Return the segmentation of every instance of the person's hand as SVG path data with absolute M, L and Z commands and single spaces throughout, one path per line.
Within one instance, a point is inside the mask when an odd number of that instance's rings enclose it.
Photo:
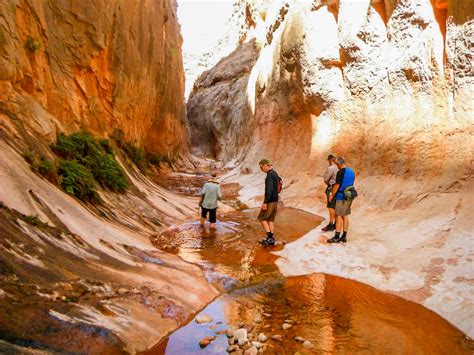
M 263 203 L 261 208 L 263 209 L 261 210 L 267 210 L 267 204 Z

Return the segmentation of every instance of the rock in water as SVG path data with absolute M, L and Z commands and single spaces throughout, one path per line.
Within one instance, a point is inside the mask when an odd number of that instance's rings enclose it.
M 263 343 L 264 342 L 268 339 L 267 338 L 264 333 L 260 333 L 258 336 L 258 341 Z
M 305 342 L 304 340 L 303 347 L 308 348 L 306 349 L 312 348 L 313 345 L 312 344 L 310 341 L 306 340 Z
M 245 350 L 244 355 L 254 355 L 258 354 L 258 349 L 254 346 L 250 347 L 249 349 Z
M 216 337 L 214 336 L 208 336 L 200 340 L 199 344 L 201 348 L 203 348 L 209 345 Z
M 284 323 L 282 326 L 283 329 L 286 330 L 292 327 L 292 325 L 287 323 Z
M 234 332 L 234 337 L 237 342 L 241 341 L 245 341 L 244 343 L 248 341 L 248 333 L 246 329 L 244 328 L 240 328 Z
M 205 323 L 209 323 L 212 322 L 212 317 L 207 315 L 200 315 L 196 317 L 195 322 L 199 324 Z

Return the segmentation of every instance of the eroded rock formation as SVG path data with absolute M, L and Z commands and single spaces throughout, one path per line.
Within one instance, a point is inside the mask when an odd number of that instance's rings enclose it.
M 317 242 L 322 235 L 316 232 L 293 247 L 286 247 L 279 262 L 286 275 L 321 271 L 358 279 L 424 304 L 440 313 L 469 334 L 474 335 L 474 329 L 466 314 L 474 294 L 471 252 L 472 225 L 465 216 L 470 213 L 467 200 L 472 198 L 472 167 L 474 104 L 473 48 L 474 8 L 471 1 L 388 0 L 338 1 L 282 1 L 269 2 L 241 1 L 239 11 L 245 20 L 243 44 L 198 80 L 188 101 L 192 135 L 200 137 L 200 146 L 217 146 L 215 156 L 236 169 L 229 176 L 229 181 L 237 181 L 246 186 L 240 195 L 248 205 L 259 205 L 262 179 L 258 174 L 258 161 L 265 156 L 272 159 L 285 182 L 284 204 L 324 214 L 322 173 L 326 166 L 325 158 L 330 151 L 346 158 L 358 174 L 357 185 L 361 193 L 351 227 L 353 238 L 361 243 L 348 250 L 328 251 L 326 246 Z M 239 99 L 223 101 L 222 82 L 209 86 L 205 81 L 221 73 L 230 73 L 230 67 L 237 76 L 227 78 L 226 83 L 247 80 L 246 89 L 236 93 L 236 85 L 227 84 L 227 96 Z M 255 39 L 258 56 L 249 73 L 242 69 L 249 64 L 239 60 L 248 50 L 248 42 Z M 240 111 L 249 115 L 237 119 L 230 114 L 234 106 L 241 107 Z M 460 252 L 460 245 L 468 249 Z
M 184 80 L 181 55 L 181 37 L 176 15 L 176 3 L 170 0 L 152 1 L 110 1 L 106 3 L 57 1 L 50 2 L 17 0 L 1 2 L 0 7 L 2 18 L 0 25 L 0 95 L 2 121 L 18 118 L 37 134 L 53 139 L 57 129 L 75 131 L 81 128 L 106 137 L 116 128 L 123 130 L 126 139 L 146 147 L 150 152 L 161 153 L 175 152 L 185 149 L 186 114 L 183 100 Z
M 176 2 L 171 0 L 147 1 L 19 1 L 0 1 L 0 334 L 0 348 L 6 352 L 28 352 L 27 346 L 55 352 L 136 352 L 148 349 L 217 295 L 217 290 L 207 282 L 201 270 L 175 256 L 159 251 L 151 245 L 149 238 L 170 224 L 195 214 L 195 203 L 190 199 L 177 196 L 156 185 L 135 169 L 115 147 L 115 155 L 124 169 L 129 188 L 124 194 L 99 190 L 101 203 L 83 204 L 34 172 L 22 156 L 29 152 L 48 159 L 54 157 L 50 147 L 59 132 L 71 133 L 82 129 L 97 137 L 109 137 L 117 128 L 124 133 L 117 137 L 151 153 L 173 159 L 188 153 L 186 114 L 184 102 L 184 77 L 181 59 L 181 37 L 176 16 Z

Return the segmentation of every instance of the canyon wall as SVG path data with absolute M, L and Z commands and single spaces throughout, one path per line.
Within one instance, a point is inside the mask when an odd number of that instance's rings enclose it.
M 186 108 L 184 102 L 184 75 L 181 57 L 181 37 L 176 15 L 176 3 L 172 0 L 83 1 L 1 0 L 0 5 L 0 328 L 0 352 L 29 353 L 31 347 L 45 352 L 132 353 L 147 350 L 216 296 L 218 291 L 208 283 L 200 269 L 175 256 L 159 251 L 151 245 L 149 238 L 171 224 L 195 216 L 195 202 L 190 198 L 175 195 L 155 184 L 135 167 L 120 148 L 127 142 L 137 149 L 143 148 L 159 157 L 166 155 L 169 160 L 186 156 L 188 151 Z M 129 188 L 120 193 L 99 189 L 100 203 L 83 203 L 33 171 L 33 158 L 43 163 L 60 164 L 50 145 L 60 132 L 70 133 L 85 130 L 97 138 L 110 137 L 117 129 L 123 132 L 107 142 L 109 156 L 102 156 L 105 166 L 116 158 Z
M 109 1 L 105 3 L 60 1 L 47 2 L 14 0 L 0 2 L 0 113 L 3 126 L 9 126 L 9 120 L 20 120 L 36 134 L 52 140 L 57 130 L 69 132 L 84 129 L 101 136 L 107 136 L 117 128 L 123 131 L 126 139 L 156 154 L 186 152 L 186 114 L 183 97 L 184 87 L 184 72 L 182 67 L 181 48 L 182 39 L 177 19 L 175 2 L 170 0 L 152 1 Z
M 439 313 L 472 337 L 474 333 L 473 316 L 474 281 L 471 240 L 474 230 L 469 218 L 473 187 L 474 55 L 474 6 L 471 1 L 417 0 L 344 0 L 282 1 L 238 1 L 236 14 L 242 18 L 235 51 L 198 79 L 188 100 L 188 109 L 192 135 L 192 151 L 198 154 L 212 154 L 231 170 L 224 180 L 241 183 L 240 197 L 247 205 L 257 207 L 262 202 L 263 178 L 258 168 L 258 160 L 269 157 L 284 180 L 282 200 L 285 205 L 325 215 L 323 173 L 327 166 L 326 157 L 330 153 L 345 157 L 357 174 L 356 185 L 360 194 L 354 205 L 348 248 L 330 248 L 320 232 L 315 230 L 299 241 L 285 247 L 277 263 L 285 275 L 296 275 L 323 272 L 356 279 L 423 304 Z

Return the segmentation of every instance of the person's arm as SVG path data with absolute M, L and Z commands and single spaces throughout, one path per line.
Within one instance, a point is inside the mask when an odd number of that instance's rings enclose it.
M 221 200 L 222 198 L 221 188 L 219 184 L 218 189 L 218 200 Z
M 202 189 L 200 193 L 201 196 L 198 204 L 199 207 L 202 207 L 202 204 L 205 197 L 206 189 L 206 184 L 205 184 Z
M 328 167 L 324 175 L 324 182 L 327 184 L 325 185 L 329 185 L 330 177 L 331 179 L 332 174 L 329 168 Z
M 272 183 L 271 178 L 269 173 L 268 172 L 265 181 L 265 191 L 264 200 L 262 205 L 262 209 L 265 210 L 267 209 L 267 204 L 269 200 L 271 197 L 272 187 Z
M 346 170 L 342 169 L 337 173 L 336 178 L 336 182 L 333 187 L 331 195 L 329 199 L 331 201 L 334 199 L 340 186 L 341 186 L 345 171 Z

